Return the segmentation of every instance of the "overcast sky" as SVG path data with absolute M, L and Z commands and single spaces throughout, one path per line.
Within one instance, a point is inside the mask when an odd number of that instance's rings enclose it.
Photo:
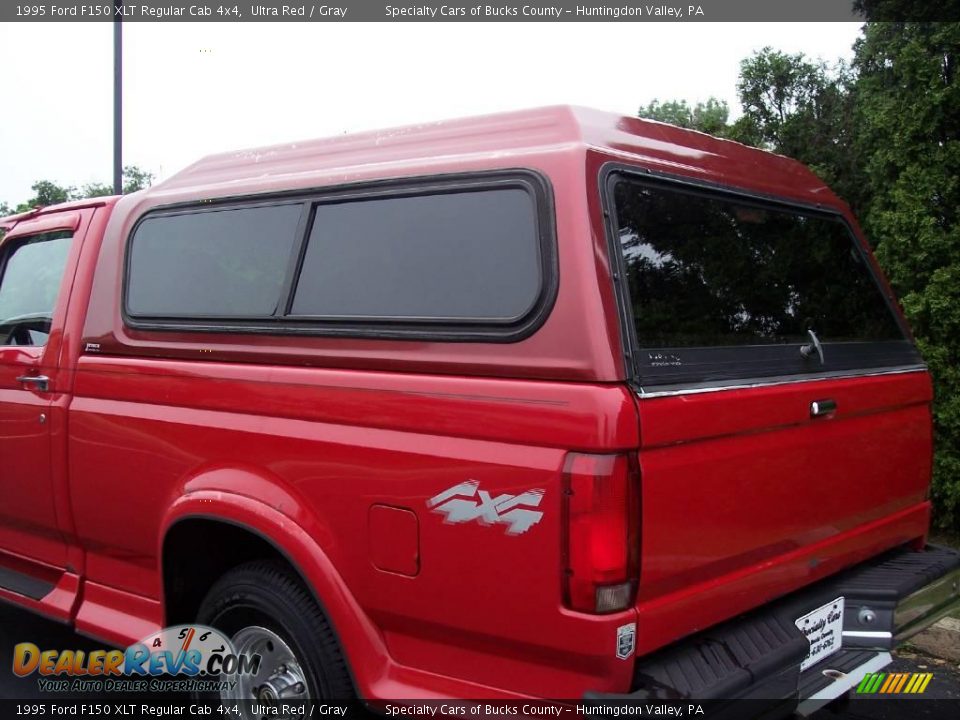
M 735 88 L 739 61 L 765 45 L 830 61 L 852 57 L 851 47 L 859 32 L 858 23 L 765 24 L 650 23 L 329 23 L 280 24 L 132 23 L 124 25 L 124 163 L 142 166 L 163 178 L 208 153 L 459 116 L 559 103 L 584 105 L 629 114 L 653 98 L 699 100 L 715 95 L 738 107 Z M 4 97 L 0 136 L 0 199 L 13 205 L 29 197 L 31 183 L 40 178 L 78 186 L 91 181 L 110 182 L 112 161 L 112 28 L 109 23 L 41 24 L 0 24 L 0 85 Z

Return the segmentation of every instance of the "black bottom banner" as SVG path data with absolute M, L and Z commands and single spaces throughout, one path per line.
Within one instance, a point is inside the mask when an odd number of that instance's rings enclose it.
M 0 699 L 0 718 L 172 718 L 181 717 L 296 720 L 304 718 L 417 718 L 475 718 L 550 717 L 573 720 L 579 718 L 700 718 L 712 720 L 759 718 L 768 719 L 797 717 L 797 703 L 762 700 L 702 701 L 691 700 L 607 701 L 587 701 L 401 700 L 364 703 L 359 701 L 247 701 L 145 700 L 116 696 L 32 700 Z M 890 698 L 872 696 L 834 702 L 808 716 L 816 720 L 954 720 L 960 716 L 960 699 Z

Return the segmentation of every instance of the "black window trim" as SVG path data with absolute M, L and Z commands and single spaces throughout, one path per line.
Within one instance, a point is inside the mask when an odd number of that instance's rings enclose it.
M 558 290 L 559 274 L 553 189 L 547 177 L 541 172 L 526 167 L 499 170 L 439 174 L 261 194 L 227 197 L 167 205 L 151 209 L 139 217 L 125 240 L 124 249 L 121 313 L 124 324 L 131 329 L 148 331 L 311 336 L 364 339 L 512 343 L 528 338 L 544 324 L 555 302 Z M 297 279 L 302 268 L 317 206 L 333 203 L 504 189 L 523 189 L 533 200 L 535 229 L 539 243 L 539 286 L 532 306 L 518 317 L 499 319 L 430 318 L 418 319 L 381 317 L 369 318 L 291 315 Z M 274 206 L 300 203 L 302 210 L 278 308 L 270 316 L 237 318 L 195 315 L 153 316 L 130 313 L 128 302 L 132 242 L 141 223 L 154 218 L 223 210 Z
M 816 380 L 834 377 L 852 377 L 923 370 L 927 367 L 917 353 L 917 362 L 873 366 L 855 370 L 824 371 L 785 375 L 781 373 L 710 380 L 691 380 L 646 382 L 638 359 L 643 349 L 636 335 L 632 306 L 626 284 L 626 268 L 619 242 L 619 231 L 613 190 L 619 179 L 625 177 L 641 184 L 712 198 L 730 199 L 763 209 L 776 209 L 839 221 L 848 233 L 906 341 L 915 348 L 910 331 L 896 305 L 895 299 L 882 284 L 858 236 L 844 214 L 835 208 L 793 200 L 778 195 L 751 191 L 738 187 L 614 161 L 603 163 L 598 174 L 598 184 L 606 234 L 619 320 L 624 361 L 629 380 L 644 397 L 770 385 L 784 383 L 788 377 L 797 380 Z M 742 345 L 738 348 L 769 347 Z

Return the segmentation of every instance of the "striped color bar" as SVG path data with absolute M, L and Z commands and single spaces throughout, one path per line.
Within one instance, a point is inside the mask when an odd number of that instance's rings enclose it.
M 880 672 L 866 674 L 856 689 L 857 694 L 920 694 L 924 692 L 933 677 L 933 673 L 885 673 Z

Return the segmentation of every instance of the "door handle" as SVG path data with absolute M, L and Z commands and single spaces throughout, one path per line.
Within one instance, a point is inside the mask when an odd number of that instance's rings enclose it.
M 24 375 L 16 378 L 17 382 L 26 385 L 33 385 L 37 391 L 47 392 L 49 388 L 49 377 L 42 375 Z
M 811 401 L 810 408 L 810 417 L 819 417 L 828 415 L 835 412 L 837 409 L 837 404 L 835 400 L 830 399 Z

